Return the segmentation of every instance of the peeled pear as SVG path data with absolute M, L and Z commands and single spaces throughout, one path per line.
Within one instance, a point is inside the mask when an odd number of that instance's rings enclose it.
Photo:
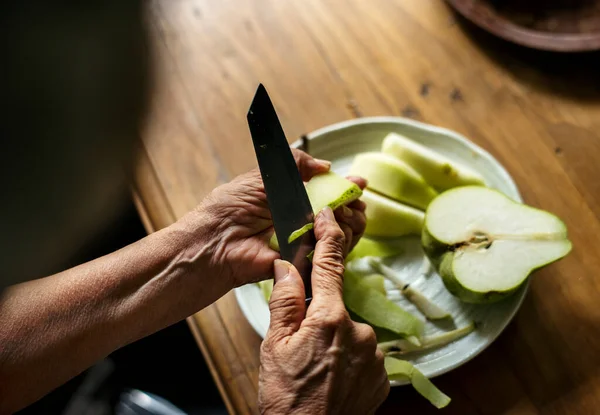
M 454 161 L 417 142 L 396 133 L 390 133 L 384 140 L 382 146 L 382 152 L 388 154 L 406 162 L 411 166 L 432 186 L 441 191 L 460 186 L 473 185 L 485 185 L 485 181 L 481 175 L 473 170 Z
M 353 249 L 348 255 L 346 259 L 347 262 L 364 257 L 371 256 L 382 258 L 387 258 L 387 257 L 400 255 L 403 251 L 402 246 L 395 241 L 381 240 L 376 240 L 365 237 L 362 237 Z
M 433 201 L 427 209 L 422 238 L 422 244 L 425 252 L 442 278 L 447 290 L 466 303 L 489 303 L 501 300 L 518 290 L 532 272 L 567 255 L 571 249 L 571 243 L 567 238 L 567 230 L 565 224 L 553 214 L 515 202 L 496 190 L 479 186 L 466 186 L 444 192 Z
M 367 224 L 365 233 L 370 236 L 383 237 L 398 237 L 410 234 L 420 234 L 422 229 L 424 218 L 424 212 L 415 208 L 400 203 L 368 190 L 363 191 L 362 199 L 367 205 L 366 212 Z
M 267 303 L 269 302 L 271 294 L 272 294 L 274 283 L 274 282 L 273 278 L 269 279 L 258 282 L 258 285 L 261 290 L 261 292 Z
M 341 206 L 352 202 L 361 196 L 362 190 L 353 182 L 331 171 L 326 173 L 315 176 L 306 184 L 306 189 L 314 214 L 318 214 L 321 210 L 327 206 L 334 210 Z
M 321 210 L 327 206 L 334 210 L 341 206 L 352 202 L 361 196 L 362 190 L 353 182 L 333 172 L 328 172 L 313 177 L 306 185 L 306 189 L 314 214 L 318 214 Z M 314 224 L 308 224 L 291 234 L 288 239 L 288 244 L 310 230 Z M 279 244 L 276 236 L 274 232 L 268 245 L 274 250 L 279 251 Z
M 425 181 L 422 176 L 409 165 L 395 157 L 382 153 L 371 152 L 359 154 L 355 157 L 349 174 L 362 177 L 367 179 L 369 188 L 386 196 L 399 201 L 421 209 L 425 209 L 429 203 L 438 193 L 430 186 Z

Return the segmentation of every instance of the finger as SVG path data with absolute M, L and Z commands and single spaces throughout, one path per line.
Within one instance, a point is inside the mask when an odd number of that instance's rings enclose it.
M 346 254 L 350 252 L 358 242 L 362 236 L 366 228 L 366 217 L 364 213 L 358 210 L 354 210 L 347 207 L 336 209 L 335 216 L 346 236 L 345 253 Z
M 352 209 L 346 206 L 343 206 L 335 210 L 335 216 L 337 221 L 341 224 L 345 224 L 349 226 L 353 233 L 358 234 L 364 233 L 366 226 L 366 217 L 364 213 L 360 211 Z
M 346 178 L 356 184 L 363 190 L 367 187 L 368 182 L 366 179 L 359 176 L 347 176 Z
M 390 391 L 390 382 L 384 369 L 383 372 L 379 376 L 379 386 L 375 392 L 373 396 L 373 413 L 376 413 L 377 408 L 378 408 L 384 403 L 388 396 Z
M 366 209 L 367 206 L 366 203 L 359 199 L 352 202 L 347 205 L 348 207 L 354 210 L 357 210 L 364 213 Z
M 292 149 L 292 153 L 296 162 L 298 168 L 303 181 L 308 181 L 314 176 L 321 173 L 325 173 L 329 171 L 331 166 L 331 162 L 324 160 L 314 158 L 308 154 L 300 150 L 296 149 Z
M 377 347 L 377 340 L 376 335 L 373 328 L 369 325 L 364 323 L 357 323 L 353 323 L 354 329 L 354 334 L 357 344 L 361 345 L 364 349 L 364 353 L 371 359 L 376 355 L 378 351 L 381 352 Z
M 288 336 L 296 332 L 299 328 L 306 313 L 304 284 L 300 275 L 295 267 L 287 261 L 279 260 L 274 260 L 274 276 L 275 280 L 273 289 L 269 303 L 270 313 L 270 317 L 269 336 L 284 337 Z
M 343 260 L 343 256 L 345 241 L 345 237 L 344 233 L 336 221 L 332 211 L 328 206 L 316 216 L 314 230 L 317 241 L 313 260 L 312 283 L 313 298 L 312 302 L 313 304 L 322 302 L 343 304 L 342 298 L 343 276 L 344 269 Z
M 372 365 L 373 375 L 372 374 L 373 384 L 378 385 L 377 389 L 373 395 L 373 412 L 387 399 L 390 391 L 390 385 L 389 380 L 387 374 L 385 370 L 384 361 L 384 356 L 383 352 L 378 348 L 375 353 L 375 360 Z
M 342 222 L 338 222 L 339 225 L 344 234 L 344 247 L 343 251 L 344 257 L 345 258 L 349 252 L 352 245 L 353 237 L 353 233 L 350 227 L 346 224 Z

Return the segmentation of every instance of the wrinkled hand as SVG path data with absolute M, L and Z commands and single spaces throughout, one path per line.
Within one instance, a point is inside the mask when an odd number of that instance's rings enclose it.
M 384 359 L 382 352 L 378 350 L 375 333 L 369 325 L 352 322 L 344 306 L 342 297 L 343 277 L 343 254 L 346 236 L 337 224 L 330 209 L 327 208 L 316 217 L 315 230 L 317 242 L 313 263 L 312 281 L 313 299 L 306 310 L 303 282 L 296 269 L 289 263 L 279 260 L 275 262 L 275 284 L 270 300 L 271 320 L 269 329 L 261 348 L 261 364 L 259 382 L 259 403 L 262 414 L 371 414 L 384 401 L 389 392 L 389 384 L 383 363 Z
M 211 237 L 214 245 L 212 258 L 213 266 L 222 278 L 231 278 L 236 286 L 261 280 L 272 276 L 273 261 L 281 256 L 268 247 L 268 242 L 274 231 L 262 180 L 257 168 L 213 190 L 197 209 L 204 216 L 209 215 L 211 226 Z M 348 242 L 345 247 L 346 254 L 359 239 L 364 231 L 366 224 L 364 202 L 356 201 L 346 207 L 335 210 Z M 293 149 L 293 154 L 303 180 L 307 181 L 315 175 L 329 171 L 330 163 L 316 159 L 301 151 Z M 367 185 L 364 179 L 358 178 L 349 178 L 363 188 Z

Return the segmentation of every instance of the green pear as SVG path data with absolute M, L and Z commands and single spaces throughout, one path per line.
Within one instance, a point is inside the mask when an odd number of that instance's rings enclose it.
M 402 246 L 397 241 L 383 240 L 376 240 L 364 237 L 362 237 L 353 249 L 348 255 L 346 259 L 347 262 L 364 257 L 371 256 L 382 258 L 387 258 L 387 257 L 400 255 L 403 251 Z
M 567 238 L 567 229 L 563 222 L 553 214 L 515 202 L 496 190 L 479 186 L 467 186 L 450 190 L 441 194 L 428 206 L 422 237 L 422 244 L 425 252 L 442 278 L 447 290 L 466 303 L 489 303 L 501 300 L 518 290 L 532 272 L 567 255 L 571 249 L 571 243 Z
M 312 177 L 310 181 L 306 183 L 306 190 L 315 215 L 328 205 L 333 211 L 341 206 L 352 202 L 361 196 L 362 190 L 353 182 L 333 172 L 329 172 Z
M 270 299 L 273 289 L 274 283 L 274 281 L 273 278 L 269 279 L 258 282 L 258 285 L 261 290 L 261 292 L 267 303 L 271 300 Z
M 410 165 L 424 178 L 426 182 L 440 191 L 446 190 L 454 187 L 470 185 L 486 185 L 483 177 L 478 173 L 417 142 L 395 133 L 390 133 L 384 140 L 382 146 L 382 152 L 390 155 L 402 160 Z
M 387 237 L 398 237 L 410 234 L 420 234 L 422 229 L 424 218 L 424 212 L 409 206 L 400 203 L 379 194 L 364 189 L 362 199 L 367 205 L 366 212 L 367 224 L 365 233 L 370 236 Z
M 418 208 L 425 209 L 431 200 L 436 197 L 438 193 L 430 186 L 426 183 L 422 176 L 409 165 L 397 158 L 383 153 L 370 152 L 359 154 L 355 157 L 349 174 L 362 177 L 367 179 L 369 188 L 395 200 L 411 205 Z
M 341 206 L 352 202 L 361 196 L 362 190 L 353 182 L 333 172 L 327 172 L 313 177 L 305 186 L 314 214 L 318 214 L 321 210 L 327 206 L 334 210 Z M 293 232 L 288 238 L 288 244 L 313 228 L 313 224 L 310 223 Z M 269 242 L 270 248 L 279 251 L 279 244 L 276 236 L 274 233 Z

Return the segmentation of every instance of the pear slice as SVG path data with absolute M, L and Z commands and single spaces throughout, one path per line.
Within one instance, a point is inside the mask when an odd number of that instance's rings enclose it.
M 324 208 L 328 206 L 333 210 L 350 203 L 361 196 L 362 190 L 353 182 L 331 171 L 313 177 L 310 181 L 306 183 L 306 190 L 314 213 L 317 214 Z
M 367 205 L 366 212 L 367 224 L 365 233 L 370 236 L 389 237 L 398 237 L 410 234 L 420 234 L 423 225 L 424 217 L 424 212 L 409 206 L 400 203 L 368 190 L 363 191 L 362 199 Z
M 258 282 L 258 285 L 261 290 L 261 292 L 267 303 L 269 303 L 270 299 L 273 289 L 274 283 L 274 282 L 273 278 L 269 279 Z
M 422 176 L 409 165 L 395 157 L 382 153 L 371 152 L 359 154 L 355 157 L 349 174 L 362 177 L 367 179 L 369 188 L 395 200 L 411 205 L 418 208 L 425 209 L 429 203 L 438 193 L 426 183 Z
M 384 140 L 382 146 L 382 152 L 391 155 L 400 159 L 412 166 L 430 185 L 441 191 L 460 186 L 473 185 L 486 185 L 483 177 L 478 173 L 415 141 L 395 133 L 390 133 Z
M 314 214 L 318 214 L 321 210 L 327 206 L 334 210 L 341 206 L 352 202 L 361 196 L 362 190 L 353 182 L 333 172 L 328 172 L 313 177 L 306 185 L 306 189 Z M 293 232 L 288 238 L 288 244 L 313 228 L 313 224 L 310 223 Z M 276 236 L 274 232 L 269 242 L 270 248 L 279 252 L 279 244 Z
M 349 262 L 353 260 L 369 256 L 384 258 L 400 255 L 403 251 L 403 247 L 395 241 L 383 240 L 376 240 L 364 237 L 362 237 L 353 249 L 348 255 L 345 262 Z
M 531 272 L 563 257 L 571 251 L 571 243 L 567 238 L 567 229 L 562 221 L 550 213 L 515 202 L 496 190 L 478 186 L 468 186 L 450 190 L 437 197 L 428 207 L 422 238 L 422 244 L 425 252 L 442 278 L 447 289 L 466 303 L 488 303 L 500 300 L 515 292 L 526 280 Z

